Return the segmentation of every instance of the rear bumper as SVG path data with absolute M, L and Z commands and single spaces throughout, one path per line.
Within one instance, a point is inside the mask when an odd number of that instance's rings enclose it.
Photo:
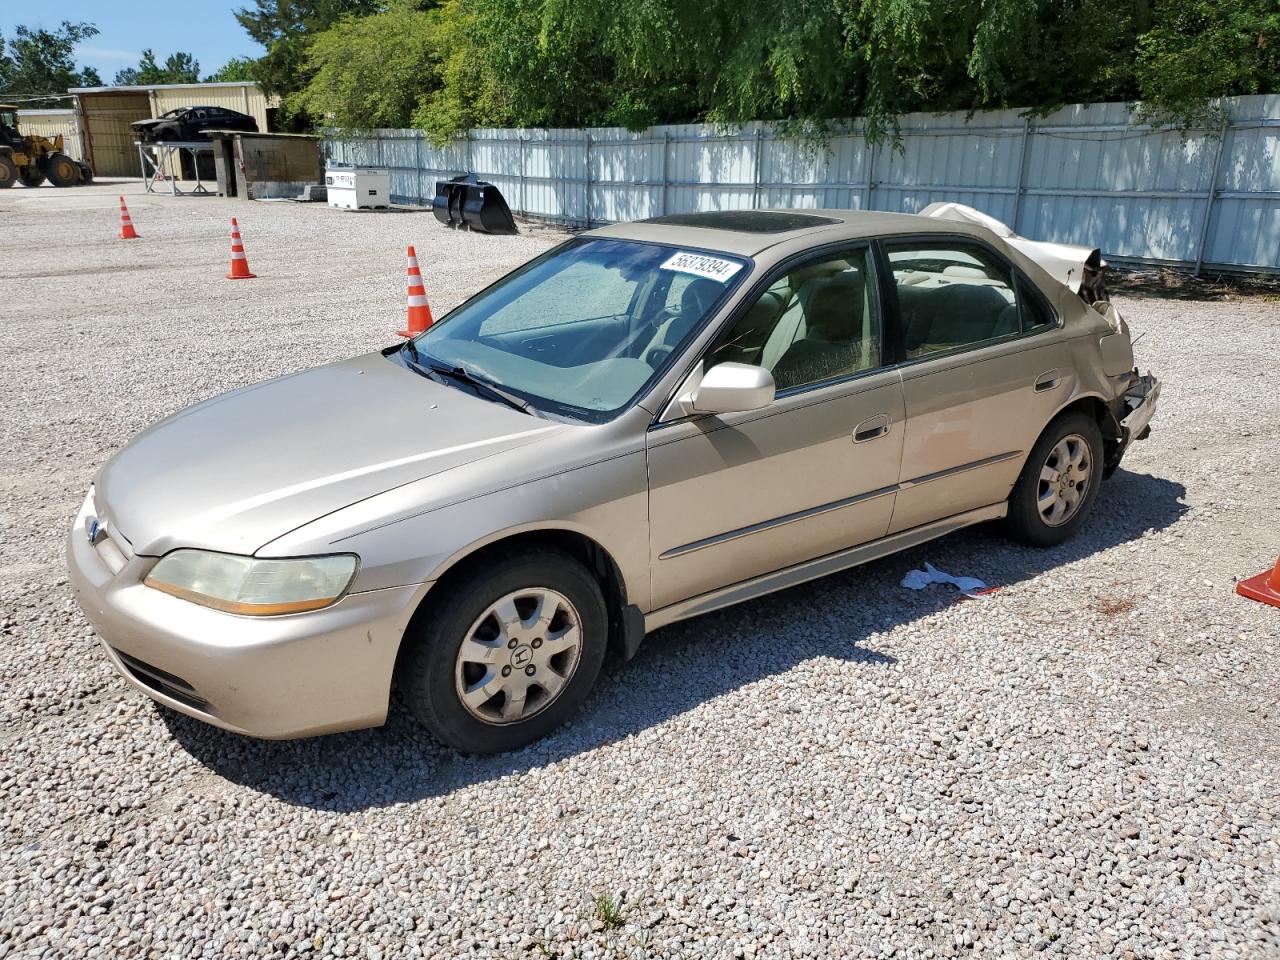
M 117 547 L 104 561 L 101 546 L 91 545 L 84 528 L 94 508 L 87 499 L 71 529 L 67 546 L 68 571 L 77 601 L 100 638 L 113 667 L 135 688 L 175 710 L 229 730 L 262 738 L 285 739 L 379 725 L 385 721 L 392 675 L 400 641 L 423 587 L 418 585 L 351 594 L 325 610 L 289 616 L 256 618 L 228 615 L 151 589 L 141 582 L 156 559 L 123 555 Z
M 1135 440 L 1144 439 L 1147 434 L 1150 422 L 1155 414 L 1161 390 L 1160 381 L 1153 375 L 1149 373 L 1137 378 L 1124 393 L 1123 400 L 1126 413 L 1119 421 L 1124 432 L 1124 441 L 1126 446 Z

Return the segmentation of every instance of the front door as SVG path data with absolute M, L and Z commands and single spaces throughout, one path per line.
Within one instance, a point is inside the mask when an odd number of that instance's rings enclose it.
M 729 360 L 766 366 L 776 379 L 777 399 L 766 409 L 734 414 L 677 418 L 651 427 L 647 441 L 650 493 L 651 562 L 655 608 L 885 536 L 892 514 L 903 437 L 904 403 L 899 372 L 883 365 L 881 316 L 869 250 L 860 244 L 788 266 L 730 324 L 701 361 L 706 367 Z

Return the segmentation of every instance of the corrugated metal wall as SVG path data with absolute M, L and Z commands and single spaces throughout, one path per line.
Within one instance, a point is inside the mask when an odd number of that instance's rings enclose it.
M 1224 100 L 1232 121 L 1224 130 L 1189 134 L 1133 126 L 1127 104 L 1073 105 L 1032 121 L 1015 111 L 907 115 L 901 119 L 901 146 L 867 144 L 854 123 L 820 145 L 781 137 L 769 125 L 753 124 L 728 132 L 706 125 L 667 125 L 636 134 L 612 127 L 586 130 L 480 129 L 443 149 L 434 149 L 417 130 L 385 130 L 363 139 L 326 139 L 325 150 L 330 162 L 390 167 L 393 199 L 406 203 L 431 203 L 435 180 L 470 170 L 498 185 L 515 212 L 576 227 L 681 212 L 758 207 L 823 207 L 913 212 L 936 200 L 958 201 L 987 212 L 1031 238 L 1100 246 L 1112 259 L 1280 272 L 1280 95 Z
M 192 106 L 217 106 L 251 115 L 257 120 L 259 131 L 268 132 L 267 108 L 274 105 L 254 83 L 237 83 L 229 84 L 217 83 L 215 84 L 173 85 L 153 88 L 150 92 L 152 115 L 157 117 L 173 109 Z
M 147 92 L 101 92 L 78 94 L 79 118 L 88 142 L 86 150 L 95 175 L 101 177 L 140 176 L 141 171 L 130 123 L 150 117 L 150 104 Z
M 64 153 L 78 160 L 83 159 L 83 150 L 74 110 L 68 109 L 39 109 L 37 110 L 19 110 L 18 114 L 20 131 L 25 134 L 46 137 L 52 139 L 60 135 L 64 138 Z

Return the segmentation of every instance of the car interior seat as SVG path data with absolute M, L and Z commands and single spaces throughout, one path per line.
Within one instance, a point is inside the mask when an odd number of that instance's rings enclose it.
M 804 313 L 804 335 L 793 342 L 786 350 L 772 370 L 778 390 L 828 379 L 858 370 L 860 366 L 864 323 L 864 304 L 865 282 L 859 273 L 850 270 L 851 276 L 842 277 L 840 283 L 831 278 L 824 281 L 812 292 Z
M 651 368 L 657 369 L 673 350 L 703 318 L 724 290 L 724 285 L 717 281 L 702 277 L 691 280 L 682 292 L 680 312 L 662 323 L 641 355 Z
M 774 287 L 764 292 L 735 325 L 728 340 L 718 346 L 713 355 L 713 363 L 734 362 L 756 365 L 760 364 L 765 345 L 777 322 L 788 304 L 789 290 Z
M 908 356 L 915 356 L 966 344 L 979 342 L 1018 331 L 1018 309 L 1009 300 L 1002 285 L 965 283 L 927 286 L 917 285 L 899 286 L 897 291 L 899 307 L 905 334 L 905 345 Z

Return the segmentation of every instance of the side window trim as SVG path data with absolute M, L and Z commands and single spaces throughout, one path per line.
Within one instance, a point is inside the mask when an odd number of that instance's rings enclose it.
M 891 338 L 895 354 L 894 364 L 905 366 L 935 359 L 945 359 L 1062 328 L 1063 321 L 1057 310 L 1019 267 L 983 239 L 965 234 L 939 233 L 903 234 L 878 237 L 873 241 L 880 277 L 880 292 L 883 300 L 882 315 L 889 329 L 884 336 Z M 912 358 L 906 356 L 905 331 L 901 318 L 897 289 L 888 255 L 889 248 L 912 243 L 931 245 L 952 243 L 977 247 L 1009 271 L 1018 312 L 1019 328 L 1017 332 L 953 347 Z M 1024 284 L 1039 301 L 1053 321 L 1049 326 L 1031 331 L 1024 330 L 1021 289 Z

